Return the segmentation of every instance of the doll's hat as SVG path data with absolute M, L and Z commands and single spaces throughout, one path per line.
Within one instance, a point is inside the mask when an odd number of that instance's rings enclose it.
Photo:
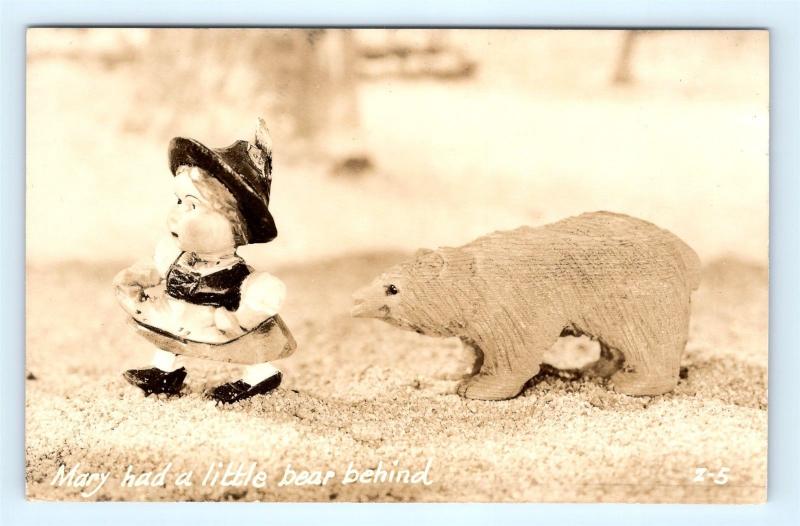
M 169 145 L 169 161 L 170 169 L 174 176 L 181 165 L 195 166 L 204 170 L 223 184 L 235 198 L 241 215 L 246 223 L 246 235 L 248 243 L 266 243 L 277 237 L 277 229 L 273 218 L 268 208 L 270 198 L 272 163 L 272 152 L 269 134 L 263 119 L 259 119 L 258 127 L 255 135 L 255 144 L 240 139 L 226 148 L 211 149 L 193 139 L 181 137 L 172 138 Z

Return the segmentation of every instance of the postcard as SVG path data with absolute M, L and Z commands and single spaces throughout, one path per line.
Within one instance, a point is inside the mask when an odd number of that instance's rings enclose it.
M 27 34 L 26 482 L 28 499 L 54 501 L 761 503 L 766 500 L 769 226 L 769 34 L 759 30 L 211 29 L 123 28 L 31 28 Z

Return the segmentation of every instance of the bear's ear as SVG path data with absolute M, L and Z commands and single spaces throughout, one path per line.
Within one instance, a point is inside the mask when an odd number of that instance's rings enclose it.
M 475 275 L 476 271 L 476 260 L 473 254 L 464 251 L 458 248 L 444 248 L 439 251 L 443 257 L 444 263 L 444 272 L 457 279 L 468 279 Z
M 414 257 L 414 258 L 418 258 L 427 254 L 434 252 L 433 250 L 425 248 L 420 248 L 415 252 Z
M 427 250 L 424 249 L 419 251 L 413 261 L 411 272 L 417 279 L 424 281 L 432 279 L 438 276 L 444 265 L 444 260 L 441 254 L 437 251 Z

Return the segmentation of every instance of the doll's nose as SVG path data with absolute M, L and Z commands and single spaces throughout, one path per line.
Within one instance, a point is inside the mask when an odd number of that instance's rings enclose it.
M 174 206 L 167 216 L 167 226 L 171 232 L 175 232 L 178 222 L 178 217 L 180 213 L 177 206 Z

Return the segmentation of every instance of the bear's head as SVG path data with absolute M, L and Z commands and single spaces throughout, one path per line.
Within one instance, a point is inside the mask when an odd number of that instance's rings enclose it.
M 458 292 L 459 287 L 454 283 L 468 280 L 474 267 L 471 257 L 464 258 L 458 249 L 445 248 L 434 251 L 423 249 L 417 252 L 414 258 L 390 268 L 377 277 L 367 286 L 357 291 L 353 296 L 354 304 L 351 313 L 354 317 L 376 318 L 401 328 L 428 335 L 452 336 L 454 328 L 463 324 Z

